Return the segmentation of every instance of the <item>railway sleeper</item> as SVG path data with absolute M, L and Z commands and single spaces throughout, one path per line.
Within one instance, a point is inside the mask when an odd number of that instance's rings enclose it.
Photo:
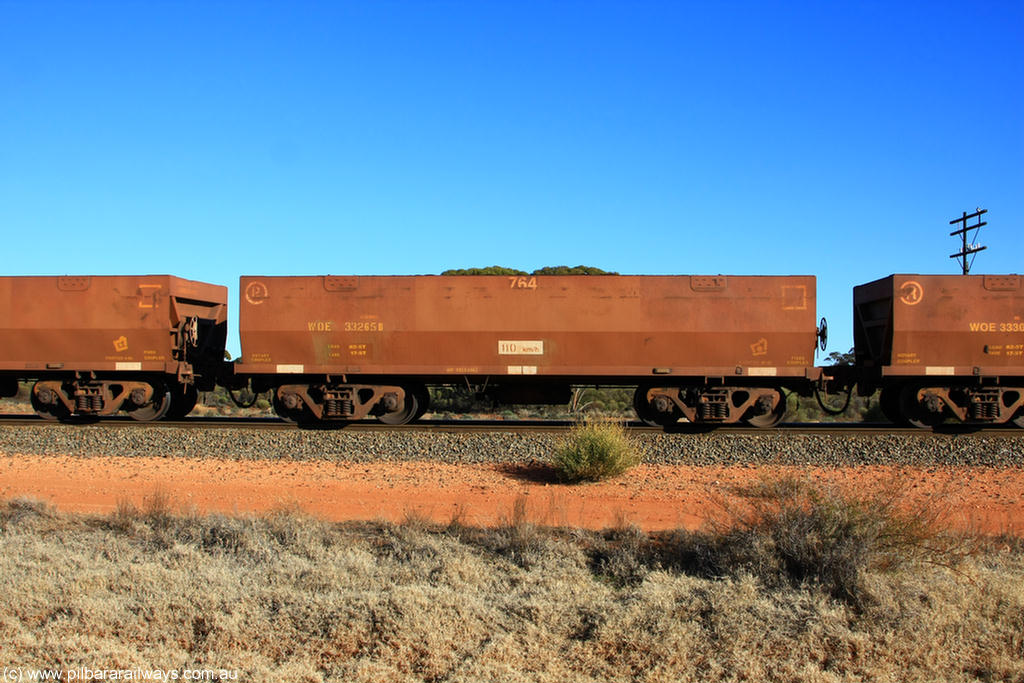
M 639 417 L 650 424 L 669 425 L 683 418 L 692 423 L 717 424 L 729 424 L 744 422 L 756 427 L 771 427 L 780 422 L 786 411 L 785 395 L 780 388 L 768 387 L 723 387 L 686 386 L 682 387 L 639 387 L 634 403 Z
M 36 382 L 32 389 L 31 400 L 35 412 L 42 418 L 52 420 L 62 419 L 74 415 L 95 417 L 112 415 L 123 409 L 133 418 L 142 421 L 149 421 L 163 418 L 170 406 L 170 393 L 164 385 L 157 381 L 125 380 L 87 380 L 77 379 L 73 380 L 44 380 Z
M 901 396 L 901 407 L 905 418 L 918 427 L 934 426 L 949 417 L 965 423 L 1000 424 L 1011 421 L 1024 428 L 1024 387 L 1007 387 L 991 386 L 979 387 L 957 386 L 932 386 L 910 385 L 903 389 Z
M 316 421 L 353 421 L 373 416 L 388 424 L 403 424 L 414 419 L 420 414 L 417 392 L 395 385 L 348 384 L 340 385 L 314 384 L 279 385 L 274 392 L 274 407 L 279 416 L 289 421 L 301 422 Z

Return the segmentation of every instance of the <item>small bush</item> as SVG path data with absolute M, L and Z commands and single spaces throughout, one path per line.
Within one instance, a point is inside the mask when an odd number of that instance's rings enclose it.
M 706 573 L 722 575 L 744 570 L 771 584 L 783 580 L 799 585 L 811 583 L 819 586 L 834 597 L 859 606 L 872 599 L 864 581 L 868 573 L 894 571 L 909 563 L 924 562 L 951 567 L 972 551 L 966 540 L 944 533 L 943 508 L 932 503 L 909 510 L 901 504 L 903 499 L 899 487 L 858 495 L 819 486 L 798 479 L 784 478 L 737 492 L 746 502 L 727 510 L 727 519 L 695 548 Z
M 523 568 L 530 568 L 533 564 L 535 555 L 543 548 L 542 534 L 538 526 L 529 520 L 526 497 L 520 495 L 514 500 L 511 512 L 508 516 L 503 516 L 501 524 L 494 532 L 492 543 L 494 549 Z
M 14 524 L 29 518 L 45 518 L 54 516 L 54 511 L 48 504 L 43 501 L 28 497 L 20 497 L 8 500 L 0 507 L 0 531 L 4 530 L 8 524 Z
M 648 534 L 635 525 L 623 523 L 596 535 L 596 540 L 589 553 L 591 569 L 595 575 L 620 588 L 624 587 L 639 586 L 653 568 L 659 568 L 658 558 L 653 550 L 656 544 Z
M 598 422 L 579 425 L 573 428 L 569 435 L 558 446 L 554 454 L 552 464 L 559 478 L 565 482 L 597 481 L 616 476 L 638 464 L 643 459 L 637 446 L 627 434 L 621 423 L 613 422 Z
M 173 521 L 175 513 L 172 496 L 167 491 L 159 487 L 152 491 L 152 493 L 144 497 L 144 508 L 143 513 L 154 528 L 166 528 L 170 526 Z

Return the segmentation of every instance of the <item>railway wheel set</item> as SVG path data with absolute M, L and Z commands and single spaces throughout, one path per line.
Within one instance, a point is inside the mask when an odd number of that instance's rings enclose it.
M 165 275 L 141 276 L 0 277 L 0 396 L 14 396 L 21 382 L 32 382 L 31 402 L 37 414 L 49 420 L 125 413 L 140 421 L 185 417 L 195 405 L 200 392 L 219 386 L 269 394 L 277 415 L 297 423 L 325 423 L 372 419 L 395 425 L 415 421 L 428 410 L 431 386 L 461 386 L 501 404 L 565 403 L 574 386 L 634 386 L 634 408 L 640 420 L 652 425 L 694 424 L 772 427 L 783 419 L 789 393 L 853 392 L 869 396 L 880 389 L 881 410 L 893 422 L 928 428 L 949 420 L 971 424 L 1014 424 L 1024 428 L 1024 296 L 1019 275 L 894 275 L 853 288 L 854 364 L 835 367 L 815 367 L 815 353 L 825 347 L 828 326 L 817 318 L 814 276 L 246 276 L 239 279 L 241 359 L 225 362 L 227 288 Z

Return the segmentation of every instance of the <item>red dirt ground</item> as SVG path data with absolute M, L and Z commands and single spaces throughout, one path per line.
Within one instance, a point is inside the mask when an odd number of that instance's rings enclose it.
M 630 523 L 650 531 L 680 527 L 697 528 L 719 511 L 734 487 L 785 474 L 860 491 L 897 485 L 910 506 L 931 500 L 947 511 L 950 527 L 987 533 L 1024 535 L 1024 468 L 926 468 L 884 467 L 828 468 L 765 466 L 641 466 L 610 482 L 569 486 L 555 483 L 544 468 L 504 465 L 454 465 L 431 462 L 397 463 L 347 463 L 166 458 L 0 455 L 0 499 L 28 497 L 44 500 L 67 512 L 110 513 L 123 500 L 145 509 L 146 499 L 158 492 L 178 511 L 216 511 L 241 515 L 297 506 L 311 515 L 331 520 L 403 520 L 414 518 L 488 526 L 512 520 L 517 501 L 524 502 L 528 521 L 599 529 Z

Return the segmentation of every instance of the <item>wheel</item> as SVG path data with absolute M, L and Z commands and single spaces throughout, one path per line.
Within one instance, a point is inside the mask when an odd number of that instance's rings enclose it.
M 753 415 L 748 411 L 741 420 L 750 426 L 761 429 L 771 428 L 781 422 L 787 411 L 787 400 L 785 394 L 779 390 L 774 390 L 778 398 L 774 407 L 763 414 Z
M 290 409 L 286 407 L 278 396 L 276 390 L 271 392 L 272 396 L 272 403 L 274 411 L 282 420 L 291 423 L 299 423 L 302 412 L 302 408 L 296 409 Z
M 172 394 L 170 407 L 165 417 L 171 420 L 181 420 L 191 412 L 195 406 L 198 400 L 198 391 L 194 385 L 178 386 Z
M 430 404 L 430 394 L 426 387 L 422 385 L 414 388 L 418 405 L 418 411 L 411 421 L 415 421 L 419 419 L 429 410 Z
M 644 386 L 638 386 L 634 393 L 633 402 L 633 408 L 639 420 L 650 426 L 660 426 L 656 419 L 656 414 L 647 400 L 646 396 L 648 388 Z
M 885 418 L 896 425 L 906 426 L 910 423 L 903 414 L 901 407 L 901 389 L 897 386 L 883 388 L 880 393 L 879 400 L 879 407 Z
M 145 405 L 139 407 L 128 411 L 128 415 L 134 420 L 146 422 L 159 420 L 168 414 L 172 404 L 171 391 L 162 385 L 155 385 L 151 401 Z
M 636 414 L 639 419 L 646 424 L 653 427 L 663 427 L 677 422 L 679 417 L 674 411 L 671 413 L 663 413 L 656 410 L 651 406 L 647 399 L 647 393 L 651 387 L 646 385 L 639 385 L 635 391 L 633 399 L 633 407 Z
M 30 394 L 31 405 L 38 416 L 43 419 L 53 421 L 66 419 L 71 413 L 59 398 L 54 390 L 46 387 L 39 388 L 38 383 L 32 387 Z
M 942 411 L 936 412 L 927 410 L 919 401 L 917 395 L 921 387 L 913 385 L 904 386 L 900 393 L 900 409 L 906 423 L 917 428 L 926 429 L 933 427 L 942 423 L 944 418 Z
M 1010 420 L 1013 424 L 1020 428 L 1024 428 L 1024 408 L 1018 411 L 1017 415 Z
M 391 425 L 402 425 L 414 421 L 419 415 L 419 398 L 417 397 L 418 389 L 411 387 L 403 387 L 405 391 L 404 405 L 398 411 L 386 413 L 378 416 L 378 421 L 384 424 Z

